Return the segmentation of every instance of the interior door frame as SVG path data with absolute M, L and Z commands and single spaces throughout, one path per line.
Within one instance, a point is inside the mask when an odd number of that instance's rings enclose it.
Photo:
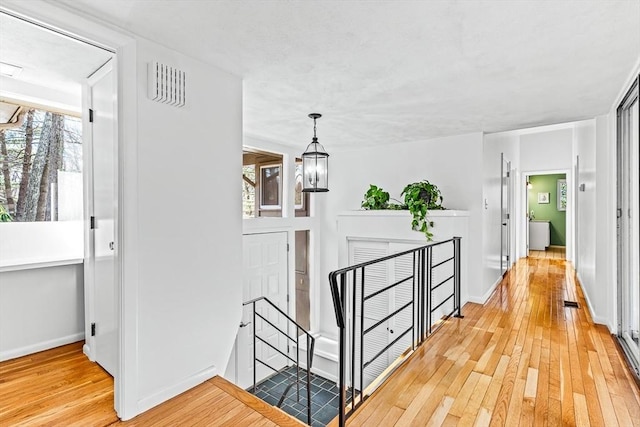
M 114 380 L 114 406 L 118 416 L 123 420 L 132 418 L 150 407 L 148 402 L 140 402 L 137 378 L 138 374 L 137 332 L 138 286 L 137 223 L 138 219 L 136 170 L 137 158 L 137 145 L 138 119 L 137 103 L 138 95 L 138 59 L 137 39 L 131 34 L 112 26 L 107 26 L 92 18 L 65 7 L 43 0 L 33 0 L 26 2 L 19 0 L 4 0 L 0 6 L 0 11 L 113 53 L 116 88 L 114 95 L 116 104 L 116 144 L 118 148 L 117 166 L 118 192 L 118 207 L 116 223 L 118 247 L 116 261 L 116 305 L 119 324 L 119 377 Z M 122 224 L 127 222 L 126 241 Z M 127 263 L 123 261 L 126 252 Z
M 527 184 L 530 176 L 562 174 L 566 174 L 567 190 L 567 201 L 565 225 L 566 232 L 565 255 L 566 260 L 573 262 L 576 257 L 576 250 L 573 239 L 576 233 L 575 210 L 575 199 L 573 194 L 574 188 L 573 186 L 576 179 L 573 174 L 573 167 L 569 169 L 539 170 L 522 171 L 520 183 L 521 187 L 526 190 L 521 193 L 522 197 L 519 203 L 519 212 L 517 212 L 517 216 L 522 222 L 516 233 L 521 235 L 523 232 L 526 237 L 522 242 L 522 246 L 520 246 L 520 257 L 527 257 L 529 254 L 529 238 L 528 234 L 529 222 L 529 210 L 528 199 L 529 191 Z
M 501 168 L 500 191 L 500 233 L 501 237 L 500 264 L 500 270 L 502 277 L 510 270 L 513 260 L 511 247 L 512 225 L 512 184 L 513 180 L 511 166 L 511 162 L 505 158 L 504 153 L 501 153 Z M 504 181 L 506 178 L 506 201 L 505 196 Z M 506 218 L 504 215 L 506 206 Z M 506 249 L 504 246 L 506 239 Z M 503 268 L 503 264 L 507 265 Z M 506 164 L 506 172 L 505 169 L 505 162 Z

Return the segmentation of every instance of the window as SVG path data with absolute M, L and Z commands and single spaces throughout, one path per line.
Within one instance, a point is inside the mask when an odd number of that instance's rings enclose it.
M 303 186 L 303 168 L 301 159 L 297 158 L 295 163 L 294 186 L 294 193 L 295 215 L 297 217 L 302 217 L 309 216 L 310 206 L 310 200 L 309 193 L 302 192 Z
M 80 118 L 54 112 L 20 107 L 20 111 L 22 123 L 13 128 L 0 130 L 0 161 L 2 172 L 0 176 L 0 216 L 5 222 L 14 221 L 20 222 L 78 220 L 82 219 L 83 209 L 82 174 L 82 126 Z
M 242 198 L 243 214 L 243 218 L 252 218 L 256 216 L 255 192 L 256 186 L 255 165 L 245 165 L 243 168 Z
M 566 179 L 558 179 L 557 182 L 557 211 L 566 211 L 567 203 L 567 186 Z
M 276 165 L 260 166 L 260 209 L 281 209 L 282 188 L 281 177 L 281 165 Z
M 282 217 L 283 193 L 283 155 L 246 148 L 243 151 L 243 167 L 242 202 L 243 218 L 268 217 Z

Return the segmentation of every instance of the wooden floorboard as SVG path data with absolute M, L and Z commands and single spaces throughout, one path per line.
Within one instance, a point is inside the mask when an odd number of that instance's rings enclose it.
M 631 377 L 613 338 L 604 326 L 593 324 L 581 289 L 571 266 L 565 263 L 563 249 L 520 260 L 485 305 L 468 304 L 463 308 L 464 319 L 451 319 L 403 364 L 347 421 L 348 426 L 371 425 L 399 426 L 418 425 L 441 426 L 640 426 L 640 399 L 638 387 Z M 578 301 L 580 308 L 563 307 L 566 299 Z
M 0 363 L 0 426 L 79 426 L 83 427 L 130 426 L 236 426 L 302 426 L 301 422 L 221 378 L 216 377 L 126 422 L 120 421 L 114 411 L 113 379 L 98 365 L 89 361 L 82 352 L 83 341 Z

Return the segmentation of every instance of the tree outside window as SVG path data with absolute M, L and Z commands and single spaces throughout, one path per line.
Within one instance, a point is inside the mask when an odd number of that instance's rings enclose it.
M 0 130 L 0 164 L 2 171 L 0 175 L 0 217 L 7 221 L 31 222 L 82 219 L 82 127 L 80 118 L 53 112 L 22 107 L 26 112 L 22 123 L 19 127 Z

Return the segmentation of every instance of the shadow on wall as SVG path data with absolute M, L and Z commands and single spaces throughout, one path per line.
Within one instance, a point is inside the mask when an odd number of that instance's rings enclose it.
M 528 211 L 530 215 L 533 213 L 532 219 L 550 221 L 550 244 L 558 246 L 566 246 L 566 210 L 562 210 L 558 202 L 560 195 L 558 192 L 558 180 L 565 180 L 566 185 L 566 174 L 552 174 L 548 175 L 533 175 L 528 178 L 532 186 L 528 194 Z M 566 202 L 563 207 L 566 209 Z

